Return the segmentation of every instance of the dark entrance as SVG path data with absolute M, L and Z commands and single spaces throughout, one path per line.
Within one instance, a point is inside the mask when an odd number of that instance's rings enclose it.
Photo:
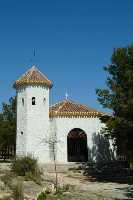
M 76 129 L 72 129 L 69 133 L 67 137 L 67 148 L 68 158 L 68 162 L 87 162 L 88 160 L 88 156 L 87 141 L 87 137 L 86 133 L 82 130 L 78 128 L 74 128 Z

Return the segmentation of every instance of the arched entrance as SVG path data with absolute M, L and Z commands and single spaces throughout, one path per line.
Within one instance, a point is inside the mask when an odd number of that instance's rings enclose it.
M 82 129 L 76 128 L 74 129 L 73 129 L 68 133 L 67 140 L 67 150 L 68 162 L 86 162 L 88 161 L 88 157 L 87 140 L 87 136 L 85 132 Z

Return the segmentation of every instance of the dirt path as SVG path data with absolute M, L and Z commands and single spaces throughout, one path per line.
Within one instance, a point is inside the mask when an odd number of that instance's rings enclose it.
M 105 199 L 103 200 L 119 199 L 123 200 L 126 199 L 133 199 L 133 185 L 125 184 L 114 183 L 108 182 L 107 183 L 101 182 L 94 182 L 86 180 L 86 179 L 82 174 L 74 173 L 59 173 L 58 176 L 59 184 L 69 184 L 75 186 L 75 188 L 73 192 L 73 196 L 74 195 L 72 199 L 79 199 L 83 200 L 84 199 L 97 200 Z M 44 177 L 45 181 L 47 179 L 51 180 L 51 183 L 54 179 L 54 173 L 45 173 Z

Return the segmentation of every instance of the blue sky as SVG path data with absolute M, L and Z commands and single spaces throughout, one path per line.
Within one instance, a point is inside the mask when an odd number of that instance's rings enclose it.
M 13 82 L 33 64 L 33 49 L 36 48 L 36 57 L 34 61 L 42 72 L 51 80 L 53 81 L 54 86 L 51 91 L 51 102 L 54 103 L 64 98 L 66 90 L 68 90 L 69 98 L 88 105 L 96 109 L 102 110 L 102 108 L 97 101 L 97 98 L 95 92 L 95 88 L 101 88 L 105 87 L 106 75 L 102 67 L 110 63 L 110 58 L 114 48 L 125 46 L 133 42 L 133 1 L 131 0 L 64 0 L 0 0 L 0 95 L 0 103 L 4 101 L 8 101 L 9 97 L 15 95 L 15 91 L 12 87 Z

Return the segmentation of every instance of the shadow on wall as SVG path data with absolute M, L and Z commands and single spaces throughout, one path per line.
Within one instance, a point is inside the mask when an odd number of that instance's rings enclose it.
M 115 159 L 115 154 L 113 148 L 112 146 L 111 148 L 111 144 L 108 138 L 105 138 L 103 135 L 94 133 L 92 137 L 92 140 L 93 144 L 91 150 L 89 147 L 88 150 L 88 161 L 93 162 L 91 161 L 99 163 L 100 162 L 106 161 L 110 161 Z
M 117 160 L 115 155 L 115 151 L 114 151 L 110 141 L 102 135 L 100 134 L 96 134 L 94 133 L 92 138 L 93 144 L 91 149 L 88 149 L 88 156 L 89 154 L 88 163 L 84 165 L 83 164 L 84 173 L 83 173 L 87 178 L 90 181 L 110 182 L 124 183 L 133 184 L 133 169 L 129 169 L 129 163 L 126 161 L 121 160 Z M 131 198 L 133 194 L 132 187 L 131 189 L 127 188 L 127 190 L 125 187 L 125 193 L 127 193 L 127 196 Z M 118 189 L 115 190 L 119 190 L 119 187 Z

